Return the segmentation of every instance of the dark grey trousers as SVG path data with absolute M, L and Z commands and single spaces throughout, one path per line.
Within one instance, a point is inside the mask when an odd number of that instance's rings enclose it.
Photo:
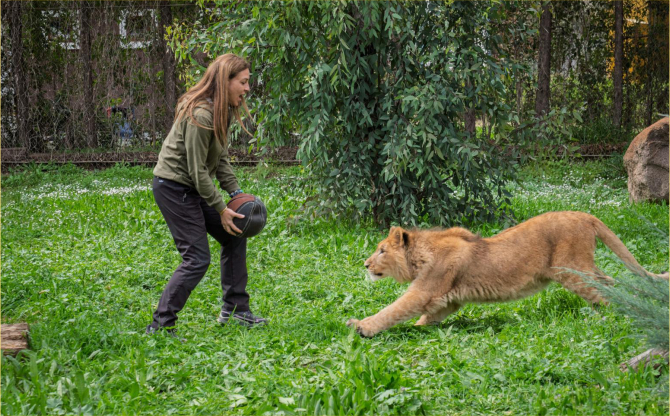
M 219 213 L 207 204 L 193 188 L 170 180 L 154 177 L 153 184 L 153 193 L 157 204 L 166 222 L 183 261 L 178 267 L 162 293 L 157 309 L 153 315 L 152 327 L 170 327 L 175 325 L 178 312 L 182 310 L 192 291 L 204 276 L 210 263 L 210 250 L 207 235 L 208 233 L 221 244 L 221 283 L 223 291 L 223 308 L 227 310 L 249 311 L 249 296 L 246 290 L 248 275 L 246 265 L 246 239 L 238 238 L 226 232 L 222 226 Z

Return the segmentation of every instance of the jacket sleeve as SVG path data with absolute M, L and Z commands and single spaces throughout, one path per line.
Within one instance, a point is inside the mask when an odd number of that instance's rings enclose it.
M 188 172 L 196 190 L 208 205 L 220 212 L 227 207 L 215 186 L 209 174 L 206 164 L 209 145 L 211 140 L 215 140 L 213 130 L 209 130 L 198 126 L 187 120 L 184 137 Z M 211 121 L 195 116 L 199 123 L 206 126 L 212 124 Z
M 217 180 L 219 181 L 221 188 L 230 193 L 236 190 L 240 189 L 237 179 L 234 173 L 231 165 L 229 159 L 228 152 L 224 151 L 220 159 L 216 174 Z

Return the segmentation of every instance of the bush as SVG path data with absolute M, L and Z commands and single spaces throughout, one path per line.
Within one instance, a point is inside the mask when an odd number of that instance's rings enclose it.
M 296 129 L 303 137 L 298 154 L 316 182 L 311 206 L 319 213 L 346 214 L 355 219 L 371 213 L 378 224 L 386 226 L 393 222 L 412 225 L 425 221 L 443 226 L 465 221 L 491 219 L 510 203 L 504 185 L 514 177 L 516 156 L 499 150 L 504 143 L 480 139 L 464 130 L 465 113 L 485 114 L 494 131 L 499 131 L 515 119 L 514 111 L 504 98 L 511 94 L 509 78 L 523 67 L 500 50 L 501 36 L 495 25 L 506 19 L 507 13 L 534 13 L 510 4 L 465 2 L 256 2 L 223 4 L 210 25 L 183 42 L 179 54 L 205 50 L 212 55 L 233 51 L 247 56 L 260 67 L 264 92 L 268 94 L 258 107 L 259 138 L 277 143 L 285 143 Z M 217 16 L 226 16 L 226 26 L 236 30 L 222 36 Z M 534 33 L 532 28 L 516 22 L 518 34 Z
M 616 144 L 624 142 L 630 142 L 634 138 L 635 133 L 631 131 L 618 128 L 612 124 L 611 119 L 604 118 L 600 118 L 588 124 L 577 124 L 572 130 L 574 139 L 578 142 L 584 144 Z

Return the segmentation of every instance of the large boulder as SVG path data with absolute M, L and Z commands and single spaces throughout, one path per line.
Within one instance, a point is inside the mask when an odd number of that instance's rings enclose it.
M 628 188 L 630 200 L 634 202 L 650 201 L 657 202 L 669 200 L 669 146 L 670 142 L 669 129 L 669 118 L 667 117 L 648 127 L 635 137 L 629 146 L 624 156 L 624 165 L 628 174 Z

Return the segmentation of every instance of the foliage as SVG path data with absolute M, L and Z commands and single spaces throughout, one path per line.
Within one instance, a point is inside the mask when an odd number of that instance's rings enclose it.
M 571 112 L 578 111 L 583 121 L 570 120 L 570 129 L 575 130 L 574 136 L 585 143 L 617 143 L 625 140 L 632 132 L 646 127 L 657 118 L 657 113 L 667 114 L 668 102 L 667 47 L 668 31 L 667 12 L 662 3 L 638 0 L 627 3 L 624 8 L 624 118 L 621 132 L 613 128 L 605 132 L 601 130 L 607 123 L 611 124 L 613 112 L 614 20 L 613 3 L 592 1 L 562 2 L 553 3 L 552 43 L 551 108 L 559 111 L 564 108 Z M 536 58 L 537 42 L 536 35 L 531 35 L 525 43 L 518 40 L 513 30 L 506 30 L 510 26 L 504 20 L 499 30 L 504 40 L 500 46 L 520 61 L 531 64 L 530 73 L 518 72 L 513 79 L 518 87 L 519 108 L 529 112 L 533 109 L 536 91 L 536 75 L 533 65 Z M 591 135 L 584 135 L 584 130 L 605 133 L 595 138 Z M 511 13 L 510 18 L 518 20 L 525 18 Z M 532 2 L 530 7 L 537 7 L 538 3 Z
M 477 38 L 478 45 L 502 61 L 505 75 L 497 79 L 507 87 L 487 92 L 484 98 L 494 97 L 494 112 L 506 112 L 497 107 L 514 107 L 522 122 L 525 111 L 533 108 L 535 96 L 537 33 L 539 1 L 479 3 L 475 2 L 431 2 L 423 4 L 376 2 L 372 5 L 331 1 L 316 6 L 302 1 L 244 2 L 228 1 L 170 4 L 174 23 L 167 28 L 171 51 L 176 54 L 179 91 L 193 84 L 211 57 L 223 51 L 235 50 L 253 58 L 255 74 L 264 80 L 251 86 L 263 105 L 257 107 L 260 121 L 276 117 L 261 134 L 271 143 L 296 144 L 296 129 L 305 132 L 293 110 L 303 96 L 312 87 L 306 87 L 325 64 L 335 69 L 337 78 L 317 79 L 314 87 L 320 92 L 337 89 L 341 92 L 370 74 L 379 74 L 381 80 L 405 107 L 390 112 L 405 115 L 409 123 L 399 118 L 403 128 L 415 121 L 403 111 L 417 112 L 426 96 L 420 96 L 416 103 L 401 101 L 412 94 L 410 81 L 429 79 L 420 73 L 413 73 L 395 88 L 397 68 L 392 66 L 401 61 L 436 60 L 428 55 L 435 42 L 424 42 L 433 32 L 439 43 L 453 45 L 457 37 L 462 51 L 469 48 L 467 39 Z M 118 146 L 118 122 L 106 117 L 105 109 L 116 104 L 137 109 L 133 127 L 154 145 L 170 127 L 165 99 L 159 37 L 159 1 L 97 2 L 23 1 L 22 30 L 25 66 L 19 70 L 28 87 L 32 151 L 73 150 L 96 145 L 112 148 Z M 553 110 L 578 109 L 587 126 L 612 116 L 612 87 L 613 23 L 612 2 L 555 2 L 553 34 L 552 77 L 563 79 L 552 84 Z M 663 2 L 637 0 L 626 3 L 624 27 L 625 46 L 624 123 L 625 131 L 643 129 L 661 113 L 668 114 L 668 14 Z M 5 109 L 2 113 L 2 146 L 6 148 L 24 145 L 25 138 L 17 137 L 10 32 L 15 23 L 4 10 L 2 17 L 2 92 Z M 75 47 L 80 37 L 81 6 L 92 7 L 92 64 L 94 71 L 94 108 L 85 108 L 81 51 Z M 462 81 L 474 77 L 461 70 L 442 78 L 461 83 L 451 87 L 459 93 L 459 115 L 449 115 L 457 131 L 461 131 L 461 114 L 464 108 L 474 108 L 478 119 L 489 118 L 487 105 L 472 99 L 482 96 L 483 81 L 471 84 L 477 93 L 472 95 Z M 358 51 L 358 39 L 367 38 L 360 48 L 388 46 L 377 51 L 392 58 L 370 68 L 361 67 L 355 83 L 348 64 L 356 71 L 359 55 L 370 61 L 370 54 Z M 128 30 L 148 41 L 137 50 L 116 29 L 125 16 L 136 16 L 128 21 Z M 385 114 L 367 93 L 357 98 L 375 122 Z M 95 113 L 98 137 L 89 144 L 83 128 L 84 115 Z M 415 23 L 417 53 L 409 45 L 407 37 L 394 37 L 402 28 Z M 350 109 L 362 120 L 359 130 L 366 130 L 366 112 Z M 469 9 L 469 22 L 458 20 L 458 9 Z M 413 21 L 424 9 L 423 22 L 440 21 L 417 29 L 422 23 Z M 437 55 L 439 59 L 458 64 L 459 57 Z M 458 28 L 477 26 L 473 33 L 457 34 Z M 387 16 L 380 10 L 390 8 L 402 19 Z M 340 68 L 334 57 L 345 56 L 346 68 Z M 329 118 L 341 120 L 347 112 L 330 114 Z M 325 110 L 343 106 L 337 103 L 325 103 Z M 365 18 L 375 8 L 380 19 Z M 326 43 L 312 49 L 317 39 L 327 39 Z M 484 73 L 479 75 L 489 80 L 499 75 Z M 366 134 L 354 135 L 348 132 L 359 143 Z M 458 47 L 440 49 L 452 55 Z M 312 67 L 295 70 L 306 62 Z M 334 85 L 324 89 L 324 83 L 332 81 Z M 411 132 L 412 144 L 419 143 Z M 338 26 L 329 23 L 340 18 Z M 438 101 L 443 106 L 452 101 Z
M 281 143 L 295 130 L 302 135 L 299 155 L 313 176 L 318 178 L 313 205 L 319 213 L 349 213 L 355 218 L 371 213 L 378 224 L 385 225 L 395 221 L 405 224 L 417 224 L 422 218 L 441 225 L 492 218 L 509 202 L 504 186 L 514 175 L 514 156 L 496 150 L 508 143 L 477 138 L 464 130 L 463 117 L 468 110 L 485 115 L 495 131 L 510 123 L 515 115 L 513 109 L 503 101 L 508 91 L 506 80 L 522 68 L 497 47 L 502 42 L 492 23 L 503 19 L 507 10 L 504 3 L 456 2 L 251 2 L 242 4 L 223 2 L 210 11 L 213 21 L 211 25 L 193 33 L 176 54 L 191 54 L 195 50 L 207 50 L 213 55 L 233 51 L 250 57 L 252 61 L 268 63 L 261 74 L 267 97 L 256 103 L 260 137 L 268 142 Z M 532 32 L 532 27 L 515 27 L 521 33 Z
M 660 279 L 648 274 L 643 270 L 637 270 L 622 274 L 613 285 L 605 284 L 592 276 L 585 276 L 592 286 L 596 287 L 608 301 L 612 303 L 617 311 L 631 317 L 645 334 L 648 345 L 653 348 L 659 348 L 667 350 L 670 346 L 669 336 L 670 332 L 670 287 L 667 279 Z M 666 246 L 668 242 L 668 230 L 661 230 L 645 218 L 641 218 L 649 224 L 651 229 L 662 238 Z
M 641 332 L 633 335 L 643 339 L 648 348 L 657 348 L 667 351 L 670 346 L 670 294 L 670 287 L 667 279 L 660 279 L 650 275 L 643 270 L 634 270 L 636 271 L 621 274 L 616 280 L 615 284 L 605 284 L 593 276 L 580 273 L 589 284 L 601 292 L 606 300 L 611 303 L 616 311 L 631 318 Z M 668 379 L 664 378 L 661 383 L 654 391 L 658 393 L 662 400 L 667 400 L 668 394 Z M 647 220 L 643 218 L 649 223 L 650 228 L 662 236 L 667 244 L 668 230 L 660 230 Z
M 634 322 L 607 306 L 596 313 L 578 297 L 557 286 L 527 299 L 509 303 L 468 305 L 437 327 L 417 328 L 408 321 L 372 339 L 360 339 L 344 324 L 348 318 L 374 314 L 406 290 L 406 286 L 384 281 L 373 284 L 365 280 L 363 262 L 383 236 L 369 220 L 359 223 L 321 218 L 299 220 L 301 206 L 310 195 L 304 190 L 310 182 L 301 167 L 279 168 L 270 165 L 238 170 L 242 188 L 263 198 L 270 213 L 265 231 L 248 242 L 249 288 L 252 310 L 270 319 L 270 326 L 251 330 L 216 323 L 221 294 L 218 261 L 214 261 L 179 316 L 178 328 L 186 343 L 167 337 L 142 335 L 164 287 L 180 260 L 164 221 L 151 195 L 151 169 L 123 166 L 93 173 L 70 166 L 16 172 L 2 179 L 2 323 L 28 322 L 32 351 L 1 359 L 1 414 L 371 414 L 625 414 L 668 415 L 668 400 L 660 401 L 652 390 L 658 383 L 657 371 L 620 372 L 619 363 L 647 349 Z M 668 230 L 668 205 L 653 204 L 629 205 L 625 180 L 611 172 L 612 162 L 570 163 L 556 160 L 549 163 L 532 162 L 521 171 L 521 182 L 510 184 L 514 212 L 523 220 L 547 211 L 573 209 L 593 213 L 615 231 L 645 268 L 658 273 L 668 268 L 668 243 L 650 224 Z M 627 271 L 620 263 L 607 257 L 605 247 L 596 249 L 597 266 L 618 280 Z M 478 223 L 471 229 L 487 237 L 501 231 L 505 223 Z M 668 377 L 667 367 L 661 367 L 661 378 Z M 213 258 L 219 246 L 212 239 Z
M 612 143 L 616 144 L 625 143 L 627 148 L 633 140 L 643 129 L 629 129 L 624 126 L 617 129 L 609 119 L 600 119 L 587 125 L 581 126 L 573 129 L 573 134 L 576 141 L 580 143 Z
M 597 282 L 593 283 L 615 307 L 620 312 L 632 318 L 645 333 L 647 342 L 650 347 L 668 349 L 670 328 L 668 324 L 670 318 L 668 314 L 669 307 L 668 296 L 668 281 L 650 276 L 642 272 L 634 273 L 634 276 L 624 275 L 618 279 L 616 286 L 605 286 Z
M 590 123 L 600 118 L 607 118 L 611 120 L 613 87 L 607 65 L 608 57 L 613 56 L 614 44 L 609 38 L 613 38 L 614 17 L 612 4 L 603 2 L 555 2 L 554 7 L 554 17 L 552 35 L 552 101 L 572 109 L 579 109 L 586 123 Z M 604 92 L 600 87 L 609 81 L 609 88 Z
M 602 125 L 602 120 L 611 120 L 613 112 L 614 26 L 614 8 L 611 2 L 580 1 L 576 2 L 554 2 L 554 16 L 552 34 L 552 76 L 561 80 L 552 84 L 552 99 L 555 107 L 582 107 L 582 117 L 587 125 L 594 123 Z M 658 113 L 668 113 L 668 31 L 667 8 L 662 2 L 635 0 L 626 3 L 624 7 L 624 54 L 623 70 L 624 74 L 623 131 L 610 136 L 610 142 L 615 143 L 617 136 L 625 135 L 630 131 L 646 127 L 655 121 Z

